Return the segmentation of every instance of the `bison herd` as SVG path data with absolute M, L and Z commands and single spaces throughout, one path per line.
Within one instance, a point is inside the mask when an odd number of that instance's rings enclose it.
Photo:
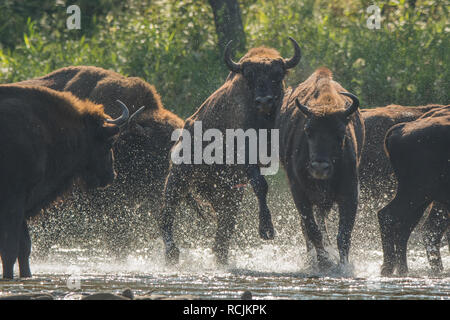
M 4 278 L 13 279 L 14 263 L 18 260 L 21 277 L 31 277 L 29 261 L 32 244 L 26 221 L 63 196 L 62 206 L 70 206 L 84 212 L 113 212 L 116 218 L 111 226 L 113 230 L 122 225 L 144 223 L 124 208 L 139 207 L 143 212 L 154 211 L 164 245 L 166 262 L 174 265 L 179 259 L 179 250 L 172 235 L 175 213 L 182 201 L 201 215 L 204 209 L 199 203 L 207 202 L 218 218 L 213 251 L 219 264 L 227 264 L 230 240 L 233 234 L 245 184 L 251 185 L 259 205 L 259 236 L 267 241 L 276 237 L 267 201 L 268 185 L 261 171 L 262 163 L 229 164 L 224 161 L 214 164 L 192 162 L 177 164 L 170 160 L 171 151 L 178 147 L 183 138 L 173 141 L 173 131 L 182 129 L 192 132 L 196 122 L 201 121 L 204 129 L 279 130 L 279 159 L 286 173 L 293 199 L 301 218 L 301 224 L 308 251 L 315 249 L 319 268 L 325 271 L 333 265 L 325 248 L 329 240 L 325 221 L 333 205 L 337 205 L 339 218 L 337 240 L 341 266 L 348 263 L 352 232 L 359 204 L 366 196 L 382 204 L 382 197 L 387 194 L 393 199 L 385 208 L 377 207 L 384 259 L 381 272 L 385 276 L 407 273 L 407 243 L 412 231 L 426 211 L 424 235 L 428 259 L 434 272 L 440 272 L 443 268 L 438 248 L 445 233 L 450 240 L 450 106 L 438 105 L 411 107 L 393 105 L 371 109 L 360 109 L 359 99 L 334 80 L 331 71 L 323 67 L 318 69 L 307 79 L 294 88 L 284 88 L 284 78 L 288 70 L 297 66 L 301 58 L 301 50 L 296 41 L 290 37 L 294 50 L 291 58 L 283 58 L 275 49 L 263 47 L 250 49 L 237 63 L 231 59 L 231 42 L 225 47 L 224 61 L 230 72 L 225 82 L 185 121 L 164 108 L 154 87 L 139 78 L 125 77 L 114 72 L 91 66 L 64 67 L 42 77 L 17 83 L 0 85 L 0 249 Z M 110 246 L 122 249 L 127 246 L 124 230 L 116 230 Z M 68 190 L 83 190 L 81 198 L 73 198 Z

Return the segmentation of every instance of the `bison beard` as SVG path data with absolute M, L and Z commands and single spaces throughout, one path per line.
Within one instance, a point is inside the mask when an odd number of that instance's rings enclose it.
M 226 47 L 224 57 L 225 63 L 231 71 L 225 83 L 203 103 L 196 113 L 186 120 L 184 129 L 190 131 L 192 137 L 194 121 L 202 121 L 203 129 L 214 128 L 219 130 L 224 134 L 227 129 L 268 129 L 273 128 L 275 112 L 279 107 L 283 98 L 283 80 L 287 70 L 297 65 L 300 60 L 300 49 L 297 43 L 291 38 L 295 51 L 294 56 L 289 59 L 283 59 L 276 50 L 264 47 L 251 49 L 238 63 L 231 60 L 230 53 L 230 42 Z M 259 201 L 259 234 L 264 239 L 273 239 L 274 233 L 269 209 L 266 203 L 266 198 L 268 186 L 257 165 L 177 165 L 171 164 L 164 191 L 164 204 L 161 213 L 161 230 L 166 249 L 166 261 L 170 263 L 177 263 L 179 259 L 179 250 L 175 244 L 173 237 L 173 226 L 175 210 L 178 206 L 183 196 L 191 189 L 196 188 L 209 203 L 217 214 L 217 221 L 218 225 L 213 250 L 219 264 L 226 264 L 228 260 L 228 254 L 229 242 L 235 227 L 236 214 L 239 209 L 243 194 L 243 189 L 233 187 L 249 180 Z
M 387 131 L 393 126 L 400 123 L 413 121 L 427 114 L 429 115 L 429 111 L 438 109 L 444 107 L 443 105 L 431 104 L 424 106 L 411 106 L 389 105 L 388 106 L 362 110 L 362 115 L 364 120 L 366 132 L 366 138 L 361 158 L 360 171 L 361 194 L 360 199 L 361 204 L 367 208 L 363 211 L 371 212 L 378 211 L 384 207 L 388 202 L 386 199 L 391 199 L 397 186 L 390 162 L 384 151 L 384 139 Z M 436 202 L 431 205 L 430 211 L 423 225 L 423 239 L 427 253 L 428 260 L 433 270 L 437 272 L 443 269 L 442 263 L 439 250 L 444 233 L 447 232 L 447 241 L 450 241 L 449 217 L 447 211 L 442 204 Z
M 0 144 L 2 151 L 0 155 L 0 249 L 3 267 L 3 277 L 12 279 L 14 263 L 18 258 L 21 277 L 30 277 L 29 259 L 31 244 L 26 219 L 37 214 L 70 187 L 75 180 L 81 180 L 88 188 L 104 187 L 111 183 L 114 177 L 112 146 L 120 126 L 128 120 L 128 109 L 122 102 L 122 115 L 114 120 L 105 114 L 101 105 L 96 105 L 88 101 L 80 101 L 69 93 L 60 93 L 47 88 L 26 86 L 0 85 Z
M 394 199 L 378 213 L 384 257 L 381 274 L 389 277 L 396 269 L 398 274 L 402 275 L 407 273 L 407 243 L 411 233 L 419 221 L 427 207 L 434 201 L 438 202 L 448 210 L 450 209 L 450 148 L 450 106 L 432 110 L 417 120 L 411 122 L 398 124 L 394 126 L 387 132 L 385 140 L 385 147 L 395 175 L 398 182 L 397 192 Z M 438 272 L 441 266 L 435 265 Z
M 286 171 L 294 201 L 301 216 L 302 228 L 307 244 L 308 251 L 315 247 L 320 268 L 326 270 L 332 265 L 324 248 L 323 235 L 327 237 L 325 219 L 333 204 L 337 202 L 339 209 L 339 226 L 337 240 L 341 264 L 347 264 L 350 247 L 351 235 L 354 224 L 358 201 L 358 169 L 364 137 L 364 123 L 358 110 L 359 102 L 355 96 L 346 92 L 344 88 L 332 79 L 331 71 L 325 68 L 319 68 L 309 78 L 287 94 L 276 119 L 276 127 L 280 129 L 280 160 Z M 313 206 L 317 206 L 319 226 L 315 222 Z

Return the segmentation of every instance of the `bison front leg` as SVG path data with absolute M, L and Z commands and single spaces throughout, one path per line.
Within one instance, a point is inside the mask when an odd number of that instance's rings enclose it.
M 259 234 L 262 239 L 267 240 L 272 240 L 274 237 L 274 230 L 270 211 L 267 205 L 267 198 L 268 186 L 267 182 L 260 172 L 260 168 L 256 165 L 249 165 L 246 169 L 246 173 L 254 192 L 257 197 L 259 206 Z
M 14 197 L 9 197 L 1 207 L 0 212 L 0 216 L 3 216 L 0 227 L 1 250 L 1 254 L 3 270 L 3 279 L 13 279 L 14 273 L 14 264 L 18 257 L 19 253 L 20 242 L 22 235 L 21 229 L 24 219 L 23 199 L 18 199 Z
M 433 202 L 430 212 L 424 224 L 423 236 L 423 240 L 426 248 L 427 256 L 429 262 L 433 273 L 439 273 L 443 271 L 443 266 L 440 253 L 440 247 L 441 241 L 445 232 L 449 230 L 450 224 L 450 218 L 446 208 L 442 205 L 436 202 Z
M 343 265 L 348 264 L 349 260 L 349 253 L 351 245 L 351 237 L 355 221 L 357 211 L 358 201 L 358 192 L 356 186 L 353 191 L 350 195 L 346 196 L 340 201 L 338 201 L 339 213 L 339 222 L 337 240 L 337 246 L 339 251 L 340 259 L 340 264 Z
M 333 266 L 333 264 L 329 257 L 329 256 L 324 247 L 323 242 L 322 235 L 317 225 L 313 214 L 313 210 L 312 205 L 309 200 L 305 197 L 301 191 L 293 186 L 292 188 L 292 192 L 295 204 L 300 214 L 302 222 L 302 227 L 306 233 L 305 239 L 309 239 L 312 243 L 316 251 L 319 268 L 324 271 L 327 270 Z
M 321 233 L 324 238 L 324 244 L 327 246 L 331 246 L 331 242 L 329 236 L 326 223 L 326 219 L 328 216 L 331 209 L 331 206 L 325 206 L 323 207 L 319 207 L 318 210 L 316 217 L 317 223 L 319 227 L 319 229 Z
M 29 259 L 31 251 L 31 240 L 26 220 L 23 221 L 22 231 L 18 256 L 18 260 L 20 273 L 20 278 L 27 278 L 32 276 L 30 268 Z

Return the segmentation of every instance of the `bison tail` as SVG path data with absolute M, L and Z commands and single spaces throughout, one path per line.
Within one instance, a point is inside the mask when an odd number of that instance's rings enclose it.
M 398 148 L 397 146 L 396 148 L 396 143 L 399 139 L 401 135 L 401 131 L 404 125 L 405 124 L 401 123 L 390 128 L 387 132 L 385 136 L 384 143 L 384 149 L 387 156 L 391 161 L 392 163 L 392 157 L 395 152 Z

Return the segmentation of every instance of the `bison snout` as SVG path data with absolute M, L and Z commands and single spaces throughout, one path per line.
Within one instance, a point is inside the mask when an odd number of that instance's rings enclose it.
M 312 161 L 310 167 L 312 176 L 317 179 L 328 179 L 331 175 L 332 170 L 332 166 L 330 162 L 326 161 Z
M 268 114 L 271 113 L 274 100 L 273 96 L 269 95 L 269 96 L 260 97 L 262 96 L 256 97 L 255 101 L 258 111 Z

